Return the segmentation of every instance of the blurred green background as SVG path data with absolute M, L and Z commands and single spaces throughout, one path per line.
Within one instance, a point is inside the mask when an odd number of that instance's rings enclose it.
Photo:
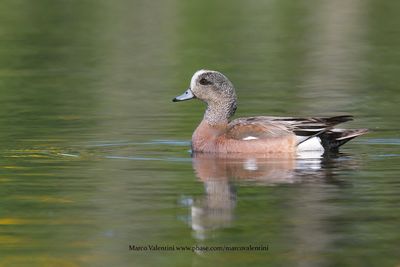
M 0 7 L 0 266 L 201 266 L 207 264 L 237 266 L 382 266 L 399 266 L 399 184 L 400 22 L 400 2 L 387 0 L 291 1 L 282 0 L 218 1 L 37 0 L 2 0 Z M 372 129 L 371 133 L 346 146 L 345 153 L 327 164 L 319 162 L 319 171 L 296 171 L 289 180 L 264 184 L 232 181 L 237 191 L 235 208 L 223 206 L 224 219 L 200 235 L 193 225 L 193 205 L 210 193 L 192 163 L 189 151 L 191 134 L 202 117 L 204 105 L 198 101 L 173 104 L 170 99 L 186 90 L 193 72 L 202 68 L 219 70 L 228 76 L 235 85 L 239 99 L 238 116 L 262 115 L 305 116 L 353 114 L 357 119 L 348 126 Z M 128 251 L 128 244 L 227 245 L 254 243 L 270 244 L 268 253 L 211 253 L 205 254 L 169 252 L 138 253 Z

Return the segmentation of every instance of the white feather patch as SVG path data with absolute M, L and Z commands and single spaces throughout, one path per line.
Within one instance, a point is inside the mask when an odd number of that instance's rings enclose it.
M 196 84 L 196 82 L 199 76 L 204 73 L 208 72 L 210 71 L 204 70 L 200 70 L 196 72 L 192 77 L 190 85 L 190 88 L 194 88 Z
M 252 136 L 248 136 L 242 139 L 243 140 L 247 141 L 250 140 L 255 140 L 259 139 L 259 138 Z
M 321 139 L 318 137 L 313 137 L 305 141 L 299 145 L 298 144 L 297 151 L 323 151 L 324 149 L 321 143 Z

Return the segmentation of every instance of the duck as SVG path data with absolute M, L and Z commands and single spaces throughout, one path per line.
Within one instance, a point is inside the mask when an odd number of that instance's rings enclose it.
M 232 83 L 225 75 L 218 71 L 201 69 L 195 72 L 191 79 L 189 88 L 183 94 L 173 98 L 173 102 L 178 102 L 196 99 L 203 101 L 207 106 L 202 120 L 193 133 L 191 143 L 192 152 L 221 153 L 282 154 L 295 154 L 300 151 L 312 151 L 337 152 L 339 147 L 356 137 L 365 134 L 369 129 L 346 129 L 334 128 L 338 124 L 353 120 L 353 115 L 344 115 L 328 117 L 291 117 L 259 116 L 245 117 L 231 120 L 237 109 L 237 97 L 235 89 Z

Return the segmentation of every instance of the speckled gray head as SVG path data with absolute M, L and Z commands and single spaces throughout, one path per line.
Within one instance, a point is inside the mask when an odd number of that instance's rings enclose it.
M 236 99 L 237 101 L 235 90 L 232 84 L 227 77 L 218 71 L 206 70 L 198 70 L 193 76 L 190 83 L 190 88 L 186 90 L 183 94 L 173 99 L 174 102 L 187 100 L 197 98 L 207 103 L 207 109 L 205 114 L 205 118 L 210 124 L 219 123 L 227 120 L 231 116 L 233 115 L 236 109 Z

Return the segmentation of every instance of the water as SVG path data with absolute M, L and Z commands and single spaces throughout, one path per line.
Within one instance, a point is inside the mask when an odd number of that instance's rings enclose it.
M 189 3 L 184 1 L 46 1 L 6 0 L 0 6 L 0 266 L 299 266 L 398 266 L 400 238 L 399 181 L 400 167 L 399 103 L 400 65 L 399 3 L 395 1 L 242 1 Z M 236 86 L 239 99 L 238 116 L 264 115 L 297 116 L 353 114 L 357 119 L 345 126 L 352 128 L 369 128 L 372 132 L 349 143 L 336 155 L 298 159 L 260 158 L 248 155 L 225 158 L 190 154 L 190 136 L 201 118 L 204 105 L 197 101 L 175 104 L 170 99 L 186 90 L 193 72 L 201 68 L 217 69 L 226 74 Z M 203 252 L 200 248 L 240 247 L 249 245 L 263 247 L 269 250 Z M 130 251 L 129 246 L 173 246 L 175 251 Z M 176 251 L 179 246 L 189 246 L 189 251 Z

